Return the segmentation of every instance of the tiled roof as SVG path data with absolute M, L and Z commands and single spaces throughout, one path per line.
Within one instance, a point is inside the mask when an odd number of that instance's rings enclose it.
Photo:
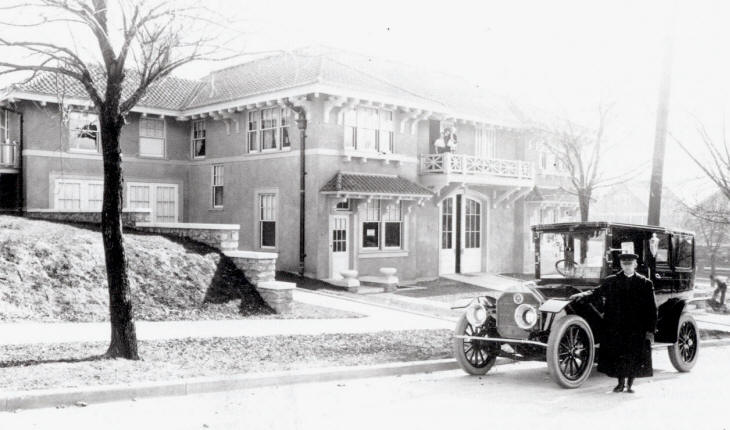
M 321 70 L 321 58 L 316 57 L 296 55 L 285 53 L 281 55 L 267 57 L 214 72 L 202 80 L 200 88 L 184 108 L 194 108 L 228 101 L 232 101 L 246 97 L 291 88 L 316 82 Z
M 457 76 L 430 71 L 400 63 L 330 48 L 306 48 L 258 59 L 211 73 L 200 81 L 170 77 L 153 86 L 138 105 L 143 106 L 182 111 L 187 109 L 204 107 L 312 84 L 319 84 L 340 90 L 343 96 L 366 94 L 376 97 L 381 94 L 385 100 L 396 100 L 406 105 L 449 115 L 467 115 L 504 125 L 521 125 L 522 121 L 515 109 L 505 98 L 490 93 L 476 84 L 470 83 Z M 56 95 L 56 75 L 49 73 L 41 73 L 29 83 L 15 86 L 20 90 L 48 95 Z M 85 91 L 79 84 L 69 79 L 60 79 L 59 85 L 68 96 L 85 97 Z M 129 71 L 130 87 L 138 80 L 138 74 Z
M 505 98 L 489 93 L 476 84 L 469 83 L 460 77 L 426 70 L 408 65 L 335 49 L 314 47 L 302 49 L 264 58 L 212 73 L 204 79 L 204 84 L 186 108 L 198 107 L 233 100 L 251 95 L 276 91 L 308 84 L 317 83 L 342 89 L 343 95 L 347 95 L 348 90 L 383 96 L 413 103 L 417 106 L 427 106 L 436 112 L 470 114 L 474 116 L 492 120 L 505 125 L 516 125 L 521 124 L 511 105 Z
M 402 177 L 396 176 L 369 174 L 343 173 L 339 171 L 319 190 L 324 193 L 335 193 L 340 192 L 344 193 L 371 194 L 378 194 L 431 197 L 434 194 L 426 188 Z
M 149 88 L 146 95 L 139 101 L 138 106 L 152 107 L 164 109 L 177 110 L 184 106 L 202 84 L 197 81 L 168 76 Z M 17 90 L 36 94 L 82 98 L 86 99 L 88 96 L 83 86 L 74 79 L 48 72 L 41 72 L 28 82 L 13 86 Z M 129 85 L 125 86 L 123 96 L 128 97 L 139 83 L 139 74 L 133 71 L 128 72 Z M 104 79 L 102 71 L 98 68 L 91 71 L 97 83 L 96 87 L 103 93 Z

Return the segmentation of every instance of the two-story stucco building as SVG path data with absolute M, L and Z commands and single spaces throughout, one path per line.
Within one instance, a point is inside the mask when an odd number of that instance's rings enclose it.
M 240 224 L 239 249 L 278 253 L 277 269 L 295 272 L 300 269 L 300 221 L 304 219 L 304 272 L 320 279 L 338 278 L 340 270 L 357 269 L 361 275 L 376 274 L 381 266 L 397 267 L 401 280 L 426 279 L 449 273 L 531 271 L 529 224 L 564 219 L 575 214 L 576 203 L 554 196 L 563 177 L 538 149 L 509 103 L 457 78 L 350 53 L 318 49 L 305 49 L 216 71 L 200 81 L 170 77 L 156 85 L 128 116 L 121 137 L 124 165 L 126 208 L 150 208 L 153 222 Z M 78 84 L 50 74 L 40 74 L 29 82 L 7 88 L 0 98 L 0 206 L 10 209 L 99 210 L 101 200 L 102 168 L 96 116 Z M 300 184 L 302 160 L 305 168 L 304 213 L 300 209 Z

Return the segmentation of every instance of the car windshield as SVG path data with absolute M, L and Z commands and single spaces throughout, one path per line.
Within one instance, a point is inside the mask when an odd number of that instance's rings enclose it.
M 540 266 L 540 279 L 556 278 L 560 279 L 569 278 L 600 278 L 604 260 L 606 229 L 589 229 L 566 232 L 542 232 L 540 236 L 540 250 L 539 254 Z

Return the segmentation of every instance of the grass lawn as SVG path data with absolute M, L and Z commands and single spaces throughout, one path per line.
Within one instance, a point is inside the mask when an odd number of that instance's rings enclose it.
M 0 322 L 34 321 L 45 322 L 67 321 L 76 322 L 108 321 L 109 316 L 108 294 L 101 234 L 96 227 L 42 221 L 0 214 Z M 267 305 L 237 267 L 215 249 L 192 241 L 136 232 L 125 232 L 125 245 L 135 318 L 148 321 L 257 318 L 338 318 L 358 316 L 355 314 L 295 303 L 293 314 L 280 317 Z
M 108 343 L 70 343 L 46 345 L 22 345 L 4 346 L 0 355 L 0 391 L 26 390 L 140 382 L 163 381 L 192 377 L 264 372 L 322 367 L 359 365 L 446 358 L 451 357 L 451 330 L 416 330 L 353 334 L 331 334 L 311 336 L 287 336 L 165 340 L 139 342 L 141 361 L 99 359 L 98 355 L 105 351 Z

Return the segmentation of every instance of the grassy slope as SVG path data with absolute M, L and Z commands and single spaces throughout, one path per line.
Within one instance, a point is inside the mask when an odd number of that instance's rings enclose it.
M 103 321 L 108 319 L 108 295 L 101 235 L 98 230 L 77 226 L 33 220 L 12 216 L 0 215 L 0 321 L 34 320 L 39 321 Z M 126 234 L 125 239 L 136 318 L 148 320 L 181 319 L 233 318 L 247 315 L 272 313 L 236 267 L 213 249 L 189 241 L 173 240 L 154 235 Z

